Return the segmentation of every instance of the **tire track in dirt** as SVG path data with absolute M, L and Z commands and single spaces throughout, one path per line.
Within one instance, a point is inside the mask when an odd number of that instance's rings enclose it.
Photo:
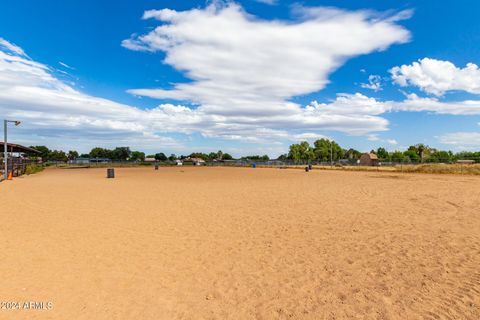
M 456 319 L 473 320 L 480 319 L 480 273 L 477 262 L 471 261 L 468 265 L 464 266 L 459 269 L 455 268 L 449 271 L 453 276 L 446 279 L 441 283 L 437 283 L 428 291 L 418 297 L 418 305 L 412 308 L 413 313 L 419 318 L 427 320 L 433 320 L 444 319 L 451 320 Z

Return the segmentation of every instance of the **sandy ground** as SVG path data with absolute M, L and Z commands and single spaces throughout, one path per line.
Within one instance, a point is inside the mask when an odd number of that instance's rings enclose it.
M 0 319 L 480 319 L 480 177 L 466 176 L 395 174 L 390 173 L 315 171 L 238 168 L 175 168 L 132 168 L 116 169 L 117 179 L 105 179 L 105 169 L 55 169 L 0 184 L 1 217 L 0 232 L 0 302 Z M 43 302 L 43 310 L 26 309 L 25 302 Z M 19 308 L 9 309 L 6 302 L 19 302 Z

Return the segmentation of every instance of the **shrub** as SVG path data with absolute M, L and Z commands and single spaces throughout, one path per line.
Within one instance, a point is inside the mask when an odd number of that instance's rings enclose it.
M 34 174 L 40 172 L 44 170 L 44 167 L 42 165 L 34 164 L 28 164 L 26 167 L 25 174 Z

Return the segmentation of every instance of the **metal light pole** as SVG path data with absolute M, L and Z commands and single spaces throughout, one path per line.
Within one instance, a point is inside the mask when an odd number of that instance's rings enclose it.
M 21 123 L 20 121 L 6 120 L 5 118 L 4 123 L 4 165 L 5 163 L 4 179 L 7 180 L 8 178 L 8 152 L 7 133 L 7 127 L 9 122 L 14 123 L 16 127 L 17 126 Z

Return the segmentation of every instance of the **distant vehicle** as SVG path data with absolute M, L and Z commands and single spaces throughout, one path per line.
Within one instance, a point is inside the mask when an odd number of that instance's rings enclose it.
M 191 157 L 184 159 L 184 162 L 189 164 L 190 163 L 195 166 L 207 165 L 206 164 L 205 160 L 199 158 L 189 158 Z
M 182 166 L 183 164 L 184 163 L 180 160 L 175 160 L 176 165 L 178 166 Z
M 351 164 L 352 162 L 351 160 L 347 159 L 340 159 L 336 162 L 339 164 L 343 166 L 346 166 Z

